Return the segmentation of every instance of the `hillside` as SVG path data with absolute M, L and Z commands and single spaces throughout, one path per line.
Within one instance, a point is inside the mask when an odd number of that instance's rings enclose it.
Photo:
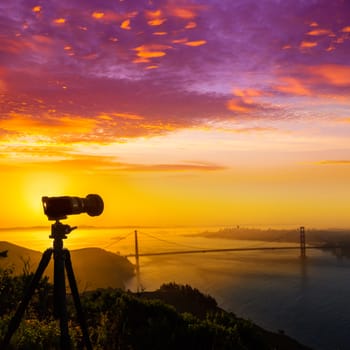
M 124 288 L 125 282 L 134 275 L 134 266 L 125 258 L 118 255 L 99 248 L 86 248 L 77 250 L 70 250 L 71 258 L 76 279 L 78 284 L 79 290 L 89 290 L 108 287 L 117 288 Z M 37 251 L 18 246 L 11 243 L 2 241 L 0 244 L 0 251 L 8 251 L 6 258 L 0 257 L 0 268 L 13 267 L 15 275 L 21 274 L 25 269 L 31 272 L 35 271 L 42 256 L 42 253 Z M 53 256 L 45 273 L 53 282 Z
M 208 295 L 205 295 L 198 290 L 187 285 L 186 286 L 178 285 L 174 283 L 161 285 L 160 289 L 153 292 L 145 292 L 137 294 L 139 298 L 149 300 L 160 300 L 165 303 L 171 305 L 180 313 L 189 313 L 199 319 L 204 321 L 208 319 L 208 315 L 221 315 L 215 318 L 216 322 L 220 319 L 225 320 L 226 323 L 237 324 L 243 324 L 247 325 L 247 321 L 241 318 L 236 317 L 233 313 L 230 313 L 218 307 L 215 299 Z M 244 342 L 248 349 L 254 349 L 259 342 L 259 349 L 292 350 L 310 350 L 310 348 L 299 343 L 295 340 L 281 333 L 276 333 L 268 331 L 250 322 L 248 334 L 241 333 L 241 337 L 244 338 Z

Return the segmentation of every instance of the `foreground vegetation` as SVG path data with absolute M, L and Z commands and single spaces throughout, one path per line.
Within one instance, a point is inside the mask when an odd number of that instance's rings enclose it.
M 180 286 L 172 283 L 163 285 L 157 292 L 139 293 L 135 294 L 117 289 L 101 289 L 83 293 L 81 298 L 89 329 L 90 336 L 94 349 L 142 350 L 173 349 L 235 349 L 239 350 L 258 349 L 307 349 L 283 334 L 276 334 L 265 331 L 252 323 L 220 309 L 213 298 L 203 294 L 189 286 Z M 60 334 L 58 322 L 52 318 L 52 286 L 45 277 L 41 281 L 36 293 L 27 309 L 25 318 L 11 340 L 11 349 L 59 349 Z M 0 336 L 2 340 L 7 329 L 7 325 L 23 293 L 25 286 L 32 276 L 30 272 L 15 277 L 10 269 L 2 269 L 0 273 Z M 75 312 L 72 302 L 68 296 L 68 304 L 72 345 L 74 349 L 83 349 L 81 330 L 75 318 Z

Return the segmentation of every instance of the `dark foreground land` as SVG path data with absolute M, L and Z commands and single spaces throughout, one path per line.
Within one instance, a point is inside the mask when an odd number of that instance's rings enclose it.
M 127 259 L 99 249 L 85 249 L 72 252 L 76 273 L 90 288 L 82 288 L 81 300 L 86 317 L 93 349 L 140 350 L 173 350 L 178 349 L 219 350 L 223 349 L 252 350 L 260 349 L 301 350 L 310 349 L 281 333 L 273 333 L 265 330 L 251 322 L 218 308 L 216 300 L 189 286 L 181 286 L 174 283 L 166 284 L 153 292 L 134 293 L 123 290 L 124 282 L 133 276 L 133 266 Z M 49 276 L 42 279 L 20 325 L 11 342 L 11 349 L 60 349 L 60 334 L 58 321 L 53 318 L 53 286 Z M 33 275 L 33 269 L 42 255 L 38 252 L 32 251 L 4 242 L 0 242 L 0 250 L 7 253 L 1 258 L 0 271 L 0 343 L 6 333 L 9 321 L 13 315 L 28 283 Z M 83 349 L 81 330 L 75 316 L 75 309 L 69 294 L 67 300 L 70 323 L 69 325 L 72 344 L 72 349 Z M 91 288 L 95 284 L 104 287 L 107 283 L 114 288 Z M 91 269 L 91 261 L 95 262 L 94 269 Z
M 245 350 L 262 349 L 305 350 L 309 349 L 283 334 L 269 332 L 246 320 L 240 318 L 219 308 L 215 300 L 188 286 L 180 286 L 172 283 L 164 285 L 158 290 L 154 292 L 133 293 L 111 288 L 88 291 L 80 295 L 94 349 L 143 350 L 183 349 L 214 350 L 228 349 Z M 25 318 L 12 338 L 10 349 L 59 349 L 60 336 L 58 321 L 53 319 L 52 300 L 53 289 L 47 278 L 40 281 L 37 292 L 26 311 Z M 33 275 L 13 276 L 9 270 L 2 270 L 0 274 L 0 336 L 2 340 L 6 332 L 8 323 L 23 293 L 23 289 Z M 83 349 L 81 332 L 75 316 L 75 310 L 69 295 L 67 301 L 70 323 L 70 333 L 73 349 Z

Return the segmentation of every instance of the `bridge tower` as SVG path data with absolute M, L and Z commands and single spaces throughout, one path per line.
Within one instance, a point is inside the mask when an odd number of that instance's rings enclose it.
M 137 288 L 137 292 L 140 292 L 140 272 L 139 257 L 138 240 L 138 234 L 137 230 L 134 231 L 135 241 L 135 260 L 136 272 Z
M 301 226 L 300 229 L 300 257 L 304 259 L 305 257 L 306 259 L 306 245 L 305 234 L 305 230 L 304 226 Z

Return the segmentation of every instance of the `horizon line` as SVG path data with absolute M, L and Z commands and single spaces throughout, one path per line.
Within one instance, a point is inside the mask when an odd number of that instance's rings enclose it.
M 218 225 L 214 224 L 208 225 L 193 225 L 195 224 L 188 225 L 182 224 L 184 225 L 106 225 L 100 226 L 90 225 L 86 225 L 78 225 L 77 228 L 90 229 L 132 229 L 137 230 L 141 228 L 153 228 L 158 229 L 171 228 L 175 229 L 182 228 L 206 228 L 213 227 L 211 228 L 230 229 L 236 229 L 241 230 L 254 229 L 263 231 L 274 230 L 291 230 L 294 226 L 296 230 L 302 226 L 307 228 L 307 230 L 324 230 L 328 231 L 335 230 L 342 230 L 340 231 L 350 230 L 350 227 L 319 227 L 309 226 L 309 229 L 306 225 L 288 224 L 273 224 L 265 225 L 261 224 L 241 225 L 234 224 L 236 225 Z M 32 230 L 42 230 L 50 228 L 51 225 L 35 225 L 33 226 L 0 226 L 0 231 Z M 281 226 L 285 226 L 287 228 L 281 228 Z

